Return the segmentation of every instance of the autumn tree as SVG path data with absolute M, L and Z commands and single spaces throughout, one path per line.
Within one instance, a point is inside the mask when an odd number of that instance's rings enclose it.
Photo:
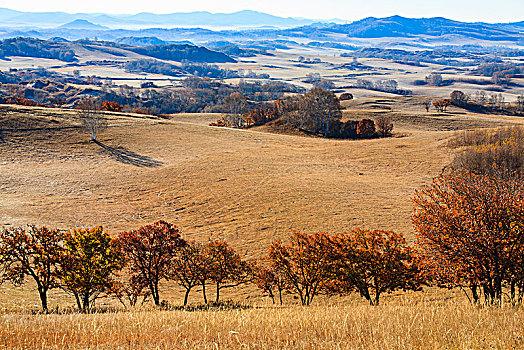
M 105 111 L 109 111 L 118 112 L 122 111 L 123 107 L 123 106 L 118 103 L 114 101 L 107 101 L 107 100 L 102 103 L 101 109 Z
M 392 123 L 390 118 L 386 116 L 382 116 L 377 119 L 375 123 L 376 125 L 376 129 L 379 135 L 383 137 L 390 135 L 393 129 L 393 123 Z
M 311 234 L 306 234 L 298 232 L 293 232 L 291 236 L 291 241 L 289 245 L 285 245 L 279 241 L 272 244 L 268 253 L 268 258 L 273 268 L 281 273 L 285 280 L 286 284 L 286 290 L 293 294 L 297 294 L 300 298 L 302 305 L 309 305 L 317 295 L 324 291 L 330 280 L 332 256 L 329 235 L 323 232 Z
M 253 278 L 252 267 L 247 261 L 244 261 L 240 255 L 222 239 L 209 240 L 205 248 L 205 253 L 209 258 L 211 262 L 211 273 L 210 278 L 215 284 L 215 303 L 219 304 L 220 292 L 222 289 L 234 287 L 250 282 Z
M 450 99 L 441 99 L 436 101 L 435 102 L 434 100 L 433 105 L 438 112 L 445 112 L 447 109 L 452 103 Z
M 439 278 L 453 285 L 470 287 L 475 302 L 480 300 L 476 289 L 481 287 L 486 303 L 502 303 L 503 285 L 509 285 L 514 291 L 517 286 L 520 290 L 520 295 L 524 295 L 522 268 L 524 253 L 524 183 L 520 176 L 508 176 L 507 171 L 502 170 L 485 174 L 474 174 L 462 171 L 440 176 L 434 180 L 432 184 L 417 191 L 413 198 L 414 208 L 413 223 L 418 235 L 418 244 L 432 268 Z
M 117 298 L 120 303 L 125 307 L 129 304 L 130 307 L 135 307 L 141 297 L 144 303 L 150 294 L 149 289 L 144 280 L 138 275 L 133 274 L 129 271 L 124 270 L 123 275 L 127 277 L 119 276 L 113 280 L 109 290 L 112 295 Z
M 103 230 L 102 225 L 97 227 L 84 229 L 75 229 L 66 233 L 65 238 L 66 253 L 62 262 L 62 282 L 61 287 L 67 292 L 73 294 L 80 310 L 87 313 L 91 308 L 96 300 L 103 293 L 109 291 L 112 285 L 114 274 L 123 267 L 123 257 L 108 233 Z
M 60 279 L 60 273 L 59 264 L 61 260 L 64 249 L 62 243 L 63 235 L 58 229 L 49 229 L 46 227 L 29 226 L 27 230 L 21 227 L 6 229 L 0 231 L 0 282 L 5 281 L 9 281 L 16 285 L 21 285 L 28 277 L 34 280 L 41 302 L 43 312 L 48 312 L 48 290 L 59 287 Z
M 374 135 L 376 131 L 374 121 L 370 119 L 363 119 L 359 121 L 357 125 L 356 132 L 359 137 L 370 137 Z
M 254 279 L 255 284 L 263 293 L 268 295 L 272 300 L 273 304 L 275 304 L 275 291 L 278 293 L 280 306 L 283 304 L 282 294 L 286 287 L 285 280 L 282 275 L 272 266 L 268 266 L 260 265 L 255 268 Z
M 169 279 L 172 275 L 172 269 L 173 263 L 180 249 L 187 244 L 180 236 L 180 231 L 176 226 L 164 221 L 159 221 L 151 225 L 147 225 L 128 232 L 123 232 L 118 235 L 118 244 L 120 248 L 125 253 L 126 259 L 133 274 L 145 282 L 149 290 L 156 306 L 160 305 L 159 285 L 160 281 Z
M 179 285 L 185 289 L 184 300 L 184 306 L 187 306 L 189 294 L 192 289 L 200 284 L 202 272 L 209 267 L 205 266 L 206 260 L 203 255 L 204 253 L 204 247 L 201 243 L 192 242 L 180 248 L 172 262 L 172 272 L 173 278 Z
M 333 249 L 333 278 L 330 288 L 333 293 L 346 294 L 355 289 L 372 305 L 378 305 L 382 294 L 392 292 L 396 290 L 419 290 L 421 281 L 415 255 L 412 248 L 408 246 L 402 235 L 391 231 L 374 230 L 374 231 L 357 229 L 347 233 L 336 235 L 331 238 Z

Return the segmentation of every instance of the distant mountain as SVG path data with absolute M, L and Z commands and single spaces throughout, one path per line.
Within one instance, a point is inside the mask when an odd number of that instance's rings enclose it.
M 307 26 L 288 30 L 291 31 L 300 31 L 307 32 L 313 30 L 317 32 L 328 33 L 340 33 L 345 34 L 349 37 L 364 38 L 407 37 L 418 36 L 422 35 L 433 36 L 459 35 L 470 38 L 490 40 L 498 41 L 503 40 L 522 40 L 523 32 L 519 28 L 522 22 L 517 23 L 505 24 L 472 23 L 455 21 L 440 17 L 430 18 L 407 18 L 399 16 L 391 16 L 393 17 L 380 18 L 370 17 L 348 24 L 337 24 L 325 25 Z
M 212 13 L 204 11 L 185 13 L 161 14 L 141 13 L 127 17 L 126 18 L 136 22 L 167 25 L 172 26 L 191 26 L 200 25 L 224 27 L 235 26 L 247 26 L 251 27 L 272 26 L 298 26 L 312 23 L 312 20 L 280 17 L 260 12 L 248 10 L 245 10 L 229 14 L 225 13 Z
M 5 20 L 16 16 L 20 14 L 22 12 L 4 8 L 0 8 L 0 20 L 4 21 Z
M 178 42 L 170 41 L 165 41 L 153 36 L 148 37 L 122 37 L 114 41 L 118 43 L 133 46 L 146 46 L 157 45 L 176 44 L 185 45 L 183 44 L 191 45 L 195 45 L 189 41 L 176 41 Z
M 315 22 L 305 19 L 285 18 L 254 11 L 242 11 L 230 14 L 202 12 L 163 14 L 143 13 L 131 15 L 83 14 L 68 14 L 63 12 L 49 13 L 29 13 L 0 9 L 0 16 L 14 16 L 0 22 L 0 38 L 29 37 L 44 39 L 60 37 L 70 40 L 86 38 L 95 38 L 135 46 L 146 46 L 185 42 L 199 43 L 227 41 L 233 43 L 244 43 L 252 48 L 257 48 L 254 42 L 263 42 L 263 49 L 278 49 L 278 39 L 291 40 L 298 46 L 298 38 L 313 42 L 320 42 L 319 47 L 347 48 L 347 45 L 367 46 L 378 45 L 378 40 L 361 41 L 354 38 L 401 38 L 401 40 L 384 40 L 381 45 L 390 43 L 414 45 L 420 48 L 436 45 L 475 44 L 484 45 L 490 42 L 495 45 L 504 45 L 507 41 L 524 47 L 524 21 L 512 23 L 471 23 L 452 20 L 440 17 L 428 18 L 408 18 L 397 16 L 382 18 L 369 17 L 355 22 L 342 24 L 334 23 Z M 37 27 L 39 22 L 45 20 L 49 23 L 60 21 L 51 27 Z M 32 22 L 32 28 L 19 27 L 21 19 Z M 333 46 L 335 42 L 346 46 Z M 10 28 L 11 23 L 18 25 Z
M 310 24 L 316 21 L 307 19 L 276 16 L 256 11 L 246 10 L 233 13 L 211 13 L 206 11 L 183 13 L 160 14 L 148 13 L 141 13 L 130 15 L 112 15 L 97 13 L 83 13 L 71 14 L 63 12 L 24 12 L 5 9 L 0 9 L 0 18 L 5 26 L 53 27 L 68 22 L 79 20 L 85 20 L 95 24 L 121 28 L 154 27 L 192 27 L 196 26 L 207 27 L 268 27 L 290 27 Z
M 75 20 L 70 22 L 62 25 L 57 28 L 60 29 L 76 29 L 95 30 L 105 30 L 110 28 L 104 26 L 92 23 L 86 20 L 81 19 L 77 19 Z

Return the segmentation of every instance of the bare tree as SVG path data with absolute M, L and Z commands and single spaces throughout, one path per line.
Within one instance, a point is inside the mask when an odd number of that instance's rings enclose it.
M 226 108 L 228 112 L 228 118 L 231 123 L 233 127 L 240 127 L 242 122 L 241 115 L 249 110 L 249 104 L 247 98 L 238 93 L 233 93 L 224 99 L 224 103 Z
M 519 95 L 517 98 L 517 113 L 519 114 L 524 112 L 524 95 Z M 1 140 L 1 135 L 0 138 Z
M 86 97 L 80 101 L 80 102 L 77 106 L 79 116 L 83 125 L 84 129 L 88 131 L 91 141 L 96 141 L 99 133 L 101 131 L 107 127 L 107 122 L 102 116 L 100 112 L 100 104 L 97 98 L 91 97 Z
M 430 99 L 426 99 L 423 103 L 424 106 L 426 110 L 426 112 L 429 112 L 431 107 L 433 103 L 434 102 Z
M 301 121 L 299 127 L 313 133 L 320 133 L 328 137 L 330 124 L 331 123 L 336 120 L 341 120 L 342 114 L 339 100 L 332 91 L 316 87 L 311 90 L 300 98 L 298 113 Z
M 383 137 L 390 135 L 393 128 L 393 124 L 388 116 L 383 116 L 381 117 L 380 117 L 375 121 L 378 133 Z

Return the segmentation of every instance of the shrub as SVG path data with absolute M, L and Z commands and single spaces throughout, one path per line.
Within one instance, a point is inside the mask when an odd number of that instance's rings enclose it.
M 109 111 L 118 112 L 122 111 L 123 107 L 123 106 L 113 101 L 107 101 L 107 100 L 103 102 L 102 105 L 101 109 L 105 111 Z
M 380 117 L 376 120 L 376 124 L 377 132 L 383 137 L 391 135 L 391 133 L 393 129 L 393 123 L 392 123 L 390 118 L 386 116 L 382 117 Z
M 491 130 L 481 130 L 465 131 L 458 134 L 449 140 L 449 147 L 461 148 L 455 155 L 452 162 L 452 168 L 456 170 L 463 169 L 478 174 L 485 174 L 502 169 L 509 172 L 521 173 L 524 163 L 524 127 L 515 126 Z
M 375 124 L 373 120 L 369 119 L 361 119 L 363 120 L 359 121 L 356 129 L 356 134 L 360 137 L 366 138 L 368 137 L 372 137 L 375 133 L 376 132 L 375 128 Z

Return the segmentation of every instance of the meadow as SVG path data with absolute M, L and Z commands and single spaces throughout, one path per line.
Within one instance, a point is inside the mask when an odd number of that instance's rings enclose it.
M 120 113 L 104 113 L 110 125 L 96 143 L 89 142 L 87 134 L 79 129 L 76 113 L 67 110 L 1 106 L 4 143 L 0 142 L 0 223 L 7 227 L 31 223 L 64 229 L 102 224 L 112 235 L 162 219 L 175 223 L 187 238 L 204 241 L 211 237 L 223 237 L 238 251 L 249 257 L 263 257 L 271 241 L 286 238 L 291 230 L 341 232 L 354 228 L 393 229 L 413 240 L 411 196 L 417 188 L 428 183 L 450 163 L 452 149 L 447 147 L 449 138 L 462 130 L 520 124 L 519 118 L 473 114 L 454 107 L 444 114 L 422 112 L 419 98 L 392 97 L 388 98 L 366 98 L 345 102 L 344 119 L 357 116 L 374 118 L 387 111 L 395 125 L 393 137 L 358 141 L 336 140 L 275 133 L 266 126 L 243 130 L 209 127 L 209 122 L 217 119 L 217 114 L 185 114 L 162 118 Z M 0 288 L 0 348 L 33 349 L 97 348 L 102 349 L 144 348 L 217 349 L 425 349 L 429 348 L 476 349 L 486 348 L 515 349 L 523 347 L 523 313 L 521 308 L 472 306 L 460 290 L 446 291 L 431 288 L 417 293 L 396 293 L 385 297 L 381 306 L 370 306 L 357 296 L 321 298 L 308 308 L 298 306 L 297 301 L 286 295 L 285 306 L 274 306 L 253 287 L 225 291 L 224 297 L 246 307 L 206 310 L 152 309 L 148 305 L 125 311 L 112 300 L 98 305 L 106 312 L 79 314 L 73 311 L 73 300 L 60 291 L 50 293 L 50 309 L 58 308 L 59 314 L 35 315 L 38 299 L 30 284 L 16 288 L 4 283 Z M 171 285 L 164 288 L 163 297 L 173 307 L 181 304 L 181 291 Z M 190 301 L 192 305 L 201 304 L 200 295 L 194 292 Z

